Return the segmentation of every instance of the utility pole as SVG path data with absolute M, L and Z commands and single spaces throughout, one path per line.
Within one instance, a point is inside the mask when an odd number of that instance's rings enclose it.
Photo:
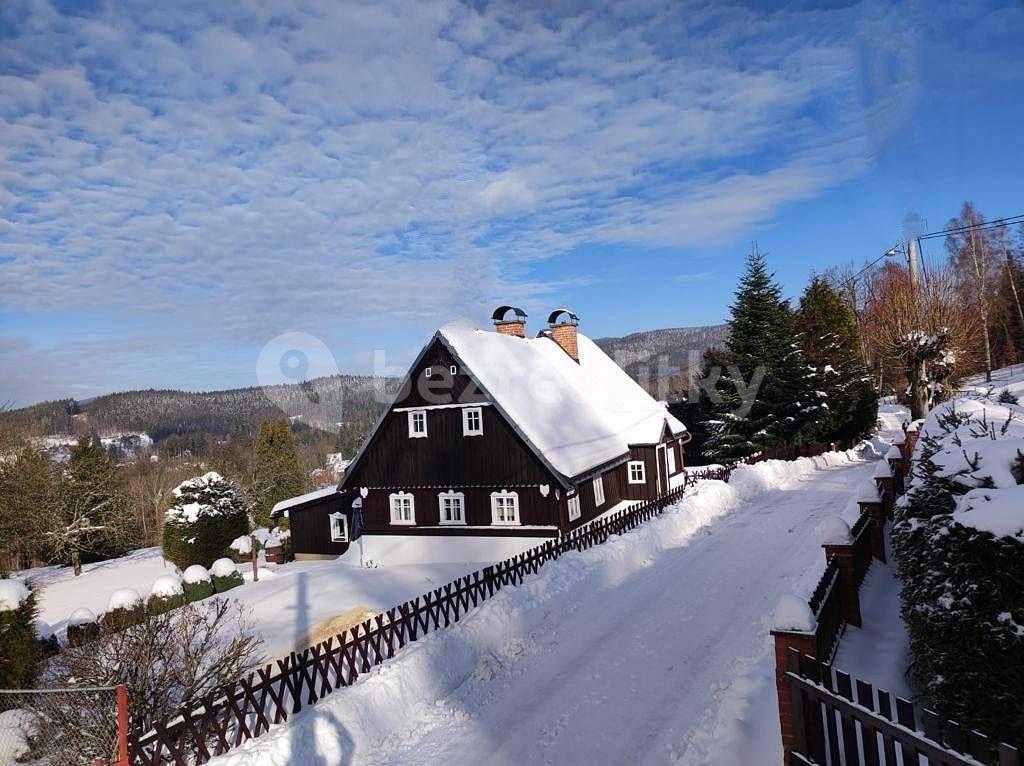
M 915 303 L 919 300 L 920 292 L 920 273 L 918 257 L 917 242 L 915 239 L 910 239 L 907 243 L 907 254 L 910 280 Z

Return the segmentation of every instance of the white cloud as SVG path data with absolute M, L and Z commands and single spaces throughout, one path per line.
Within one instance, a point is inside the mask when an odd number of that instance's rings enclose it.
M 435 325 L 452 315 L 477 315 L 495 301 L 558 288 L 529 277 L 529 264 L 593 241 L 693 247 L 732 240 L 788 203 L 805 198 L 860 171 L 869 160 L 858 62 L 870 40 L 857 32 L 861 23 L 898 31 L 902 20 L 859 6 L 823 11 L 762 13 L 736 8 L 619 6 L 565 13 L 498 2 L 479 12 L 455 2 L 258 4 L 122 6 L 89 18 L 63 16 L 40 0 L 8 13 L 12 29 L 0 55 L 0 266 L 6 288 L 0 307 L 9 311 L 104 308 L 128 316 L 160 317 L 182 343 L 260 341 L 295 327 L 328 336 L 381 322 Z

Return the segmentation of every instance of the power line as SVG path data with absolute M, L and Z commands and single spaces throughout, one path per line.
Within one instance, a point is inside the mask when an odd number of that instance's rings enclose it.
M 975 230 L 983 230 L 1002 227 L 1017 224 L 1024 224 L 1024 214 L 1019 214 L 1013 216 L 975 224 L 971 224 L 964 226 L 950 228 L 938 231 L 925 233 L 916 238 L 922 240 L 935 238 L 951 234 L 965 232 Z

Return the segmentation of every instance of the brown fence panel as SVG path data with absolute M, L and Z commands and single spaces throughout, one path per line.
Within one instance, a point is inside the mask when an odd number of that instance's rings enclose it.
M 790 649 L 788 677 L 795 702 L 794 720 L 799 724 L 795 749 L 790 755 L 793 762 L 815 764 L 844 764 L 848 766 L 896 766 L 900 764 L 948 764 L 954 766 L 976 766 L 980 763 L 1004 766 L 1021 766 L 1019 749 L 1004 743 L 994 743 L 977 731 L 965 740 L 957 723 L 941 719 L 931 711 L 917 708 L 912 702 L 889 694 L 815 659 Z

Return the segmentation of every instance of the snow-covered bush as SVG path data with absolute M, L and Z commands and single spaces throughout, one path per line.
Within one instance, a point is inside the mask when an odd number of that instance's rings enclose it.
M 32 686 L 41 669 L 45 654 L 44 645 L 37 635 L 35 627 L 38 610 L 35 596 L 31 589 L 19 580 L 9 579 L 0 579 L 0 688 L 28 688 Z M 0 699 L 0 710 L 4 709 Z
M 108 607 L 101 620 L 104 629 L 115 631 L 124 629 L 139 622 L 144 616 L 143 600 L 139 593 L 131 588 L 121 588 L 112 593 L 108 602 Z
M 913 656 L 912 670 L 927 704 L 945 717 L 1004 741 L 1019 742 L 1024 726 L 1024 709 L 1019 702 L 1019 691 L 1024 685 L 1024 512 L 1024 486 L 1020 486 L 1020 451 L 1024 450 L 1024 429 L 1008 407 L 991 400 L 954 400 L 940 406 L 925 422 L 908 491 L 897 507 L 892 539 L 902 582 L 902 612 L 909 631 Z
M 247 510 L 238 486 L 213 471 L 204 475 L 184 482 L 174 490 L 175 500 L 165 515 L 163 547 L 164 556 L 182 569 L 196 563 L 207 566 L 225 554 L 234 539 L 247 533 L 249 526 Z
M 198 601 L 212 596 L 215 591 L 209 571 L 201 565 L 192 565 L 185 570 L 182 577 L 185 599 L 189 602 Z
M 185 603 L 184 589 L 180 578 L 176 575 L 165 575 L 158 578 L 154 583 L 151 589 L 147 604 L 148 611 L 152 613 L 159 613 L 180 607 Z
M 243 579 L 236 566 L 234 561 L 229 558 L 221 558 L 214 562 L 211 572 L 213 585 L 216 592 L 221 593 L 243 584 Z
M 67 623 L 67 639 L 68 645 L 74 647 L 97 638 L 100 632 L 100 625 L 96 614 L 87 608 L 80 608 L 71 613 Z

